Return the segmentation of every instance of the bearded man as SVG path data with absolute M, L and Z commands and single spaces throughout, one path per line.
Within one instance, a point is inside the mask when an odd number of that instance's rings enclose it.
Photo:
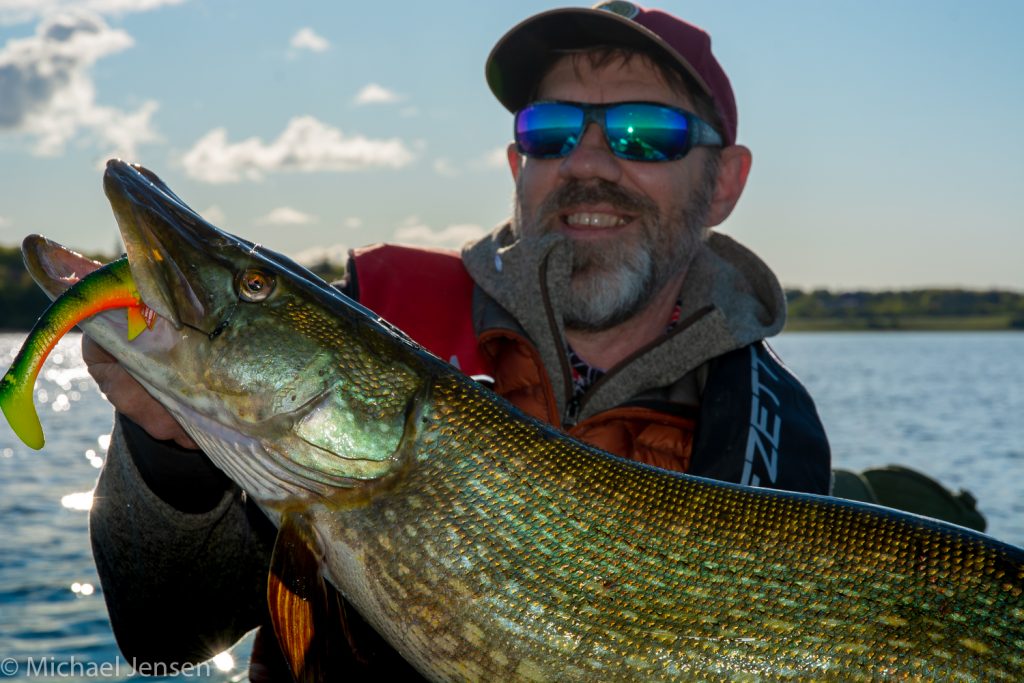
M 828 494 L 831 474 L 828 442 L 810 396 L 763 341 L 781 330 L 785 319 L 784 293 L 772 271 L 748 249 L 711 229 L 727 219 L 743 191 L 751 164 L 751 150 L 736 143 L 737 111 L 729 80 L 711 51 L 708 33 L 670 14 L 615 0 L 590 9 L 557 9 L 529 18 L 500 39 L 486 63 L 487 81 L 498 100 L 516 116 L 507 158 L 515 184 L 515 212 L 510 222 L 458 253 L 392 245 L 373 246 L 353 252 L 344 290 L 432 351 L 480 380 L 521 409 L 611 453 L 657 466 L 748 485 Z M 120 414 L 90 517 L 95 554 L 116 637 L 126 655 L 140 660 L 180 662 L 209 657 L 266 619 L 263 591 L 274 530 L 232 482 L 215 470 L 176 423 L 96 345 L 87 340 L 83 351 L 91 371 Z M 410 676 L 399 656 L 350 614 L 347 636 L 352 653 L 338 653 L 349 676 L 376 676 L 388 668 Z M 267 638 L 260 638 L 252 678 L 273 677 L 279 663 Z

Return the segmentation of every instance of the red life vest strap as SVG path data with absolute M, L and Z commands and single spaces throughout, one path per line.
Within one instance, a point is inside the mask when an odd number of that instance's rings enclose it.
M 473 326 L 472 301 L 474 284 L 456 251 L 442 249 L 385 244 L 377 244 L 353 250 L 352 255 L 360 303 L 403 331 L 433 354 L 454 365 L 467 375 L 491 375 L 491 366 L 480 351 Z

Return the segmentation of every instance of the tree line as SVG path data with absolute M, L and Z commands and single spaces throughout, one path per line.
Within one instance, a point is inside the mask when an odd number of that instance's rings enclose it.
M 0 330 L 15 331 L 28 331 L 49 303 L 49 299 L 35 283 L 24 267 L 20 247 L 0 247 Z
M 787 330 L 834 330 L 1015 329 L 1024 330 L 1024 293 L 1001 290 L 980 291 L 976 290 L 935 288 L 908 290 L 835 292 L 821 289 L 810 291 L 791 289 L 786 290 L 789 313 Z M 19 247 L 0 247 L 0 330 L 28 331 L 49 302 L 24 268 Z M 329 281 L 338 280 L 344 270 L 326 262 L 311 267 L 312 271 Z M 102 263 L 114 259 L 111 255 L 93 254 L 88 256 Z
M 1024 293 L 1001 290 L 980 290 L 931 288 L 910 290 L 834 292 L 826 290 L 804 291 L 792 288 L 786 291 L 789 315 L 787 329 L 802 330 L 973 330 L 1024 329 Z

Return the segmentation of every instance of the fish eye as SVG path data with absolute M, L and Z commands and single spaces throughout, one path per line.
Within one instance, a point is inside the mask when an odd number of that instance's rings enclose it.
M 274 290 L 275 286 L 275 280 L 272 274 L 256 269 L 248 269 L 242 273 L 238 283 L 238 295 L 242 300 L 252 302 L 259 302 L 268 298 Z

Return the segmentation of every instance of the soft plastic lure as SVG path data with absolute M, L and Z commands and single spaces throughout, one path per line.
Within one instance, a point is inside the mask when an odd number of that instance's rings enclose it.
M 142 301 L 131 275 L 127 258 L 122 258 L 93 271 L 67 289 L 39 318 L 7 372 L 0 381 L 0 408 L 14 431 L 25 444 L 34 449 L 42 449 L 44 438 L 41 425 L 33 403 L 33 391 L 36 378 L 44 362 L 57 342 L 78 323 L 104 310 L 126 308 L 128 320 L 128 339 L 132 340 L 152 325 L 156 315 Z

